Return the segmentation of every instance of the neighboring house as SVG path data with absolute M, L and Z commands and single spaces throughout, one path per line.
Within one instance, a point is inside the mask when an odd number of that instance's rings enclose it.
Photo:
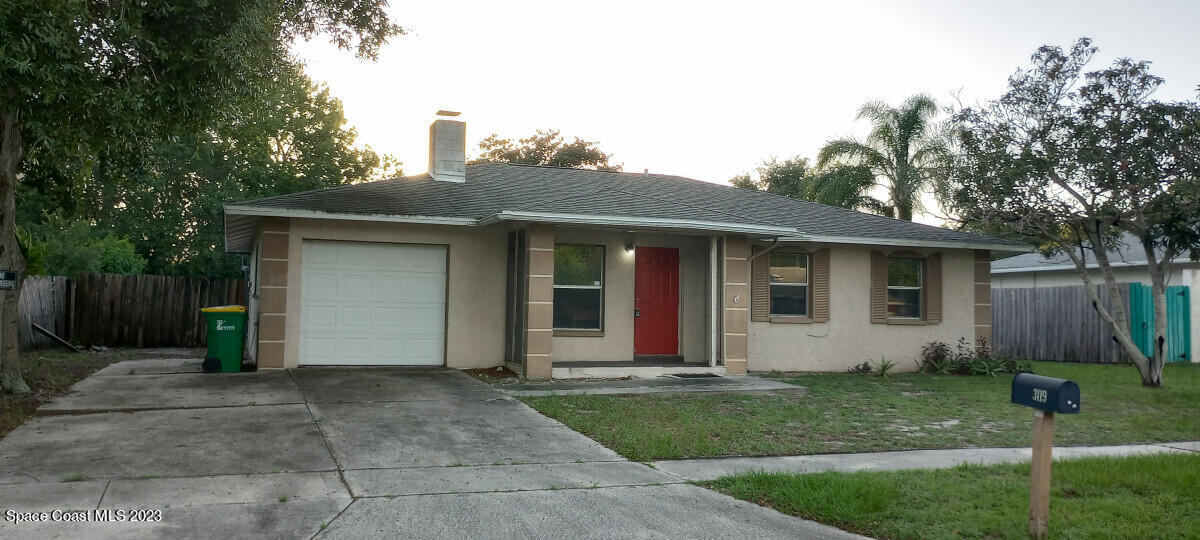
M 1082 285 L 1083 281 L 1070 258 L 1064 254 L 1058 254 L 1047 257 L 1039 253 L 1026 253 L 997 260 L 991 263 L 992 286 L 996 288 L 1031 288 L 1076 285 Z M 1145 251 L 1136 237 L 1126 233 L 1108 255 L 1117 282 L 1151 284 L 1147 267 Z M 1193 262 L 1186 253 L 1175 258 L 1165 281 L 1168 286 L 1181 285 L 1200 286 L 1200 262 Z M 1097 284 L 1102 284 L 1103 276 L 1092 254 L 1088 253 L 1087 265 L 1090 276 Z
M 1040 288 L 1084 285 L 1083 281 L 1071 259 L 1066 254 L 1058 254 L 1047 257 L 1039 253 L 1026 253 L 991 262 L 991 283 L 994 288 Z M 1191 337 L 1181 339 L 1182 351 L 1190 350 L 1188 358 L 1193 362 L 1200 362 L 1200 320 L 1200 262 L 1192 261 L 1187 253 L 1174 258 L 1165 277 L 1165 283 L 1175 295 L 1181 292 L 1176 287 L 1182 286 L 1188 288 L 1185 297 L 1169 297 L 1169 307 L 1177 300 L 1181 303 L 1181 309 L 1168 309 L 1172 317 L 1180 316 L 1184 326 L 1191 329 L 1185 333 Z M 1120 283 L 1137 283 L 1148 286 L 1151 282 L 1144 248 L 1135 236 L 1126 233 L 1107 254 L 1116 280 Z M 1092 254 L 1088 253 L 1087 264 L 1090 279 L 1098 286 L 1104 287 L 1104 277 Z M 1149 351 L 1153 340 L 1152 331 L 1142 349 Z M 1153 308 L 1148 305 L 1142 305 L 1142 312 Z
M 679 177 L 502 164 L 465 165 L 465 124 L 440 118 L 431 125 L 431 171 L 421 175 L 280 196 L 225 205 L 227 251 L 251 254 L 251 354 L 263 369 L 309 365 L 443 365 L 455 368 L 509 367 L 534 378 L 700 371 L 735 374 L 751 370 L 840 371 L 867 360 L 892 359 L 909 368 L 924 343 L 990 335 L 989 259 L 992 251 L 1028 251 L 1016 243 Z

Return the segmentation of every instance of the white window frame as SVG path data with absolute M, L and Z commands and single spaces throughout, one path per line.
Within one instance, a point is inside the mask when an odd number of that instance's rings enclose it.
M 565 243 L 563 244 L 555 244 L 555 249 L 561 246 L 595 247 L 600 249 L 601 257 L 599 285 L 563 285 L 553 284 L 553 268 L 551 276 L 553 289 L 580 289 L 599 290 L 599 312 L 598 317 L 599 327 L 593 328 L 563 328 L 552 325 L 552 330 L 559 331 L 598 332 L 603 331 L 604 324 L 605 298 L 605 294 L 604 289 L 606 276 L 605 271 L 607 252 L 606 246 L 597 244 L 585 244 Z M 552 322 L 554 318 L 553 308 L 552 310 Z
M 802 319 L 811 318 L 812 314 L 811 279 L 811 269 L 812 259 L 811 254 L 791 251 L 781 251 L 777 253 L 784 254 L 795 255 L 803 257 L 805 272 L 805 282 L 801 283 L 777 283 L 772 280 L 770 258 L 770 254 L 767 254 L 768 292 L 768 317 L 788 317 Z M 773 310 L 773 302 L 771 299 L 770 289 L 776 286 L 797 287 L 802 287 L 806 288 L 804 314 L 776 314 Z
M 887 290 L 918 290 L 918 300 L 917 307 L 918 315 L 915 317 L 908 317 L 894 316 L 889 313 L 887 316 L 889 319 L 906 320 L 924 320 L 925 316 L 924 297 L 924 275 L 926 271 L 926 264 L 925 259 L 917 257 L 909 257 L 900 256 L 896 257 L 888 257 L 888 278 Z M 894 260 L 909 260 L 918 262 L 918 273 L 917 271 L 918 282 L 918 286 L 894 286 L 890 284 L 890 263 Z

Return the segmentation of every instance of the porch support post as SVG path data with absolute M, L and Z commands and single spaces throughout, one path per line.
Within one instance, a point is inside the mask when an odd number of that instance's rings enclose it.
M 525 376 L 532 379 L 549 379 L 552 375 L 553 297 L 554 247 L 554 227 L 547 225 L 530 225 L 527 230 L 527 316 L 525 322 Z
M 709 367 L 717 366 L 718 348 L 718 333 L 720 329 L 720 311 L 719 307 L 722 296 L 720 289 L 718 251 L 719 238 L 715 236 L 709 236 L 709 278 L 710 282 L 709 293 L 709 340 L 708 363 Z
M 974 306 L 975 340 L 977 344 L 980 339 L 985 339 L 988 347 L 994 347 L 992 324 L 990 272 L 990 252 L 986 250 L 974 250 Z
M 748 322 L 750 298 L 749 283 L 749 262 L 750 250 L 748 237 L 743 236 L 725 236 L 724 300 L 724 357 L 727 374 L 744 374 L 747 370 L 748 346 Z

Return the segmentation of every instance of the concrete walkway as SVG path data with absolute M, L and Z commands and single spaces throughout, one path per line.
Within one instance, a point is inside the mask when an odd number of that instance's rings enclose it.
M 837 471 L 929 469 L 949 468 L 964 464 L 991 464 L 1024 462 L 1031 459 L 1031 448 L 975 448 L 970 449 L 918 450 L 869 453 L 766 457 L 745 457 L 656 461 L 651 464 L 658 470 L 692 481 L 711 480 L 725 476 L 755 471 L 801 473 Z M 1055 460 L 1084 457 L 1141 455 L 1154 454 L 1200 452 L 1200 441 L 1156 444 L 1086 447 L 1056 447 L 1053 451 Z
M 784 392 L 802 395 L 807 394 L 807 388 L 778 381 L 752 376 L 740 376 L 732 377 L 717 376 L 692 378 L 664 377 L 611 381 L 570 381 L 524 382 L 508 384 L 494 384 L 493 386 L 513 396 L 586 395 L 627 395 L 655 393 L 704 392 L 733 392 L 740 393 L 763 392 Z
M 681 478 L 623 458 L 586 437 L 542 415 L 508 395 L 455 370 L 335 368 L 232 374 L 195 374 L 198 361 L 172 359 L 121 361 L 76 384 L 70 393 L 43 406 L 41 414 L 0 440 L 0 509 L 27 512 L 81 511 L 93 521 L 14 522 L 0 519 L 0 538 L 564 538 L 857 538 L 847 533 L 685 483 Z M 149 510 L 148 521 L 97 522 L 95 510 Z

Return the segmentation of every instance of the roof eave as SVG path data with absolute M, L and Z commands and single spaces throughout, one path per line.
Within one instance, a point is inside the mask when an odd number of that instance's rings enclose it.
M 1036 251 L 1035 246 L 1004 244 L 985 242 L 924 240 L 872 237 L 858 237 L 808 234 L 801 237 L 785 237 L 779 240 L 784 241 L 797 241 L 820 242 L 840 244 L 878 245 L 893 246 L 947 248 L 958 249 L 975 249 L 1001 252 L 1024 253 Z
M 239 215 L 265 217 L 331 219 L 339 220 L 434 224 L 469 226 L 478 225 L 478 220 L 471 218 L 436 216 L 377 214 L 339 213 L 310 210 L 231 204 L 225 204 L 224 208 L 226 215 Z
M 716 222 L 712 221 L 618 216 L 512 211 L 501 211 L 480 220 L 479 225 L 486 225 L 506 221 L 603 226 L 659 228 L 759 235 L 773 237 L 802 235 L 795 228 L 728 222 Z

